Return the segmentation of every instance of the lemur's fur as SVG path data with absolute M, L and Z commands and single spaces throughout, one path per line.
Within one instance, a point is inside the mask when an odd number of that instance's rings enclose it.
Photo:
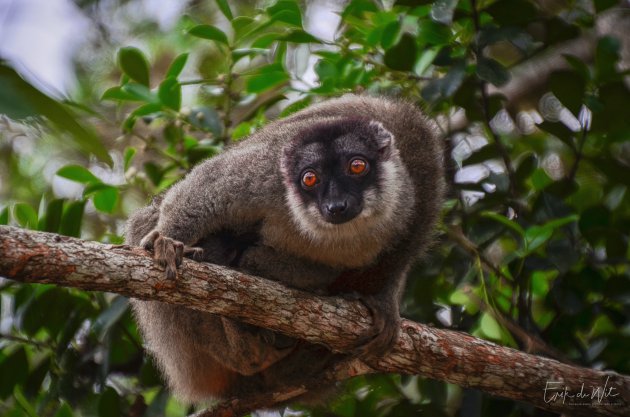
M 201 260 L 223 264 L 294 287 L 322 294 L 356 293 L 373 312 L 375 325 L 362 350 L 376 355 L 392 344 L 398 332 L 400 297 L 410 265 L 430 244 L 442 201 L 444 185 L 442 147 L 430 123 L 416 107 L 404 101 L 350 95 L 317 104 L 284 119 L 272 122 L 235 146 L 195 167 L 186 177 L 129 219 L 126 242 L 154 249 L 157 262 L 166 266 L 166 275 L 172 279 L 184 246 Z M 289 385 L 325 366 L 331 355 L 327 350 L 228 319 L 158 302 L 133 301 L 135 312 L 149 349 L 158 362 L 175 394 L 186 402 L 245 395 Z M 324 205 L 333 197 L 356 212 L 337 224 L 326 219 Z M 363 178 L 346 176 L 344 163 L 355 154 L 367 159 L 370 171 Z M 321 171 L 321 188 L 310 190 L 300 184 L 305 166 Z

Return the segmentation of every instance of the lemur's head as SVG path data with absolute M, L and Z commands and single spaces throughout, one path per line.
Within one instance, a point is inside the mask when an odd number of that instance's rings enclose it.
M 395 147 L 393 135 L 380 122 L 361 118 L 333 118 L 320 120 L 298 133 L 285 148 L 281 163 L 287 194 L 287 204 L 299 229 L 317 239 L 322 233 L 329 234 L 332 229 L 337 236 L 356 234 L 358 227 L 365 229 L 385 227 L 391 222 L 401 189 L 400 175 L 407 175 Z

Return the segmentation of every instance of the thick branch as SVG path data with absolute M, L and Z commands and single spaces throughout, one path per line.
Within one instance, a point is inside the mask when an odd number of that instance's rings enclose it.
M 177 282 L 168 282 L 163 279 L 163 272 L 154 266 L 150 257 L 141 249 L 112 246 L 44 233 L 0 225 L 0 276 L 24 282 L 49 283 L 88 290 L 108 291 L 132 297 L 162 301 L 235 318 L 312 342 L 324 344 L 336 351 L 348 351 L 360 335 L 367 331 L 371 323 L 369 312 L 361 303 L 330 297 L 320 297 L 287 288 L 277 283 L 247 275 L 214 265 L 185 261 Z M 397 343 L 387 355 L 366 364 L 356 360 L 344 367 L 331 370 L 331 378 L 341 379 L 374 371 L 416 374 L 484 391 L 490 394 L 530 403 L 541 408 L 572 415 L 630 416 L 630 377 L 614 373 L 567 365 L 554 360 L 527 354 L 458 332 L 433 328 L 403 319 Z M 566 391 L 575 397 L 562 398 L 558 395 Z M 598 389 L 604 395 L 591 397 L 593 390 Z M 577 396 L 583 386 L 582 397 Z

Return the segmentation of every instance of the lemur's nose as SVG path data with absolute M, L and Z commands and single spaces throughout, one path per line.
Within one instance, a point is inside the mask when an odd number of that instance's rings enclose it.
M 334 215 L 338 215 L 343 214 L 346 210 L 348 206 L 347 201 L 334 201 L 327 204 L 326 205 L 326 209 L 328 213 L 334 216 Z

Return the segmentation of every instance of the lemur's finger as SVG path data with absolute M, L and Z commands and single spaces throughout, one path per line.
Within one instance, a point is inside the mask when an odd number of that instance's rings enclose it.
M 140 246 L 146 250 L 153 250 L 155 241 L 157 240 L 160 235 L 160 233 L 156 230 L 152 230 L 151 232 L 144 236 L 140 242 Z
M 175 266 L 177 267 L 181 266 L 183 259 L 184 248 L 184 244 L 181 242 L 177 241 L 173 241 L 174 249 L 174 254 Z

